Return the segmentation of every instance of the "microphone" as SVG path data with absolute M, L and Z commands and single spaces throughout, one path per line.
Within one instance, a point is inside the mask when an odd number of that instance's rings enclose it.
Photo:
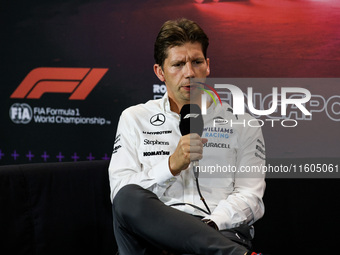
M 182 108 L 180 112 L 180 122 L 179 126 L 182 136 L 186 135 L 190 133 L 197 133 L 200 137 L 202 134 L 204 125 L 200 107 L 196 104 L 185 104 Z M 200 161 L 197 160 L 193 161 L 193 166 L 195 178 L 198 178 L 199 172 L 198 170 L 197 172 L 197 166 L 199 166 L 199 162 Z

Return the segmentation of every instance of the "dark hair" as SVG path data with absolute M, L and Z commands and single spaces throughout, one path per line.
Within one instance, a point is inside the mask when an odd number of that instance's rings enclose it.
M 182 19 L 166 21 L 163 25 L 156 39 L 154 47 L 154 57 L 156 64 L 163 66 L 164 62 L 167 57 L 168 49 L 175 46 L 180 46 L 188 42 L 199 42 L 202 46 L 202 51 L 206 59 L 207 50 L 209 43 L 209 39 L 203 30 L 198 24 L 193 21 L 183 18 Z

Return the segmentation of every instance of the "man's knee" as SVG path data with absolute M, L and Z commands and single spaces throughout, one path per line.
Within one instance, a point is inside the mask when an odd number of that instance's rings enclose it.
M 150 198 L 155 196 L 155 194 L 135 184 L 128 184 L 120 189 L 113 200 L 113 212 L 117 217 L 117 214 L 121 216 L 125 216 L 132 213 L 137 215 L 139 211 L 141 211 L 146 202 L 146 199 Z
M 138 191 L 142 189 L 144 189 L 138 185 L 134 184 L 129 184 L 127 185 L 126 185 L 120 189 L 114 198 L 113 202 L 120 203 L 120 201 L 125 201 L 126 203 L 126 200 L 134 197 L 134 194 L 138 194 Z

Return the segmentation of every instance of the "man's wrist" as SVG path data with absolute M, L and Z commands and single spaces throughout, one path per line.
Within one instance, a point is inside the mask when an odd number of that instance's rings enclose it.
M 202 219 L 202 223 L 203 222 L 209 226 L 217 230 L 219 230 L 219 229 L 215 222 L 210 219 Z
M 169 169 L 172 175 L 175 176 L 179 175 L 181 172 L 181 170 L 177 170 L 173 169 L 175 168 L 171 163 L 171 159 L 172 155 L 171 155 L 168 160 L 168 163 Z

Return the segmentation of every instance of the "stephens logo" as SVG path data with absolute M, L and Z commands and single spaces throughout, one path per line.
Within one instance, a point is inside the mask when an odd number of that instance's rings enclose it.
M 107 68 L 57 68 L 43 67 L 34 69 L 29 73 L 9 98 L 16 98 L 39 99 L 45 93 L 72 93 L 68 100 L 84 100 L 98 83 L 108 70 Z
M 9 111 L 9 115 L 12 121 L 17 124 L 27 124 L 31 121 L 33 116 L 32 109 L 29 105 L 24 103 L 20 104 L 21 103 L 16 103 L 12 105 Z

